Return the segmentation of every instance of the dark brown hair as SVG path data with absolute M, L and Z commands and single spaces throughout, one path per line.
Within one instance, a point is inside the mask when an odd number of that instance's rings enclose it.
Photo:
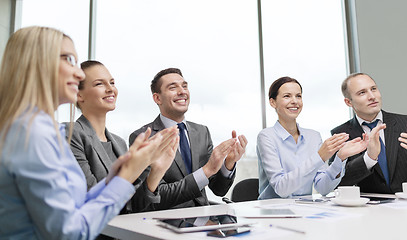
M 104 66 L 101 62 L 93 60 L 89 60 L 82 62 L 80 65 L 81 69 L 84 71 L 89 68 L 94 66 L 101 65 L 99 66 Z M 81 90 L 84 88 L 84 82 L 86 79 L 86 73 L 85 75 L 85 79 L 79 82 L 78 89 Z M 81 109 L 79 103 L 80 102 L 76 102 L 76 107 L 79 109 Z
M 302 88 L 301 84 L 295 79 L 287 76 L 286 77 L 282 77 L 274 81 L 271 85 L 269 89 L 269 99 L 274 98 L 272 99 L 276 99 L 279 90 L 282 85 L 289 82 L 293 82 L 297 83 L 300 87 L 302 93 Z
M 151 91 L 153 94 L 156 93 L 160 93 L 160 89 L 162 85 L 162 83 L 160 80 L 161 77 L 168 74 L 174 73 L 179 74 L 182 78 L 183 76 L 181 70 L 177 68 L 168 68 L 163 70 L 162 70 L 156 74 L 154 78 L 151 82 Z
M 99 65 L 104 66 L 101 62 L 94 60 L 89 60 L 82 62 L 80 65 L 81 69 L 84 71 L 89 68 L 94 66 Z M 83 89 L 84 80 L 82 81 L 80 81 L 78 88 L 79 90 Z

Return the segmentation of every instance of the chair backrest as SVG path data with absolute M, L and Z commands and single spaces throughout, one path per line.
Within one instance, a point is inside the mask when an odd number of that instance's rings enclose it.
M 259 195 L 258 191 L 259 185 L 259 179 L 257 178 L 251 178 L 249 179 L 245 179 L 241 181 L 235 185 L 232 192 L 231 199 L 234 202 L 239 202 L 257 200 L 257 199 Z

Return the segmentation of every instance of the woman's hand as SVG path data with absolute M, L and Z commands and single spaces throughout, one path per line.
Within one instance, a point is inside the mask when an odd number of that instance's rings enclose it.
M 364 133 L 361 139 L 360 137 L 359 137 L 345 143 L 345 145 L 338 151 L 337 156 L 343 161 L 347 159 L 349 157 L 359 153 L 365 150 L 367 147 L 369 140 L 369 139 L 368 135 Z
M 157 149 L 154 153 L 152 157 L 154 162 L 150 165 L 156 169 L 162 171 L 162 170 L 166 171 L 171 164 L 175 156 L 178 146 L 179 132 L 177 126 L 172 126 L 174 127 L 167 128 L 159 132 L 149 139 L 149 141 L 153 141 L 156 137 L 160 136 L 162 139 L 160 144 Z M 169 163 L 165 159 L 172 159 Z
M 122 163 L 117 175 L 123 178 L 132 183 L 137 179 L 147 166 L 154 162 L 153 156 L 157 150 L 159 151 L 162 147 L 162 135 L 158 134 L 154 139 L 148 139 L 151 133 L 151 129 L 149 127 L 145 133 L 140 134 L 135 140 L 133 144 L 130 146 L 129 151 L 125 155 L 129 154 L 128 158 L 129 159 Z
M 120 169 L 122 165 L 128 161 L 130 159 L 131 155 L 128 151 L 127 153 L 119 157 L 112 165 L 111 169 L 110 169 L 108 174 L 106 178 L 106 186 L 114 176 L 116 176 Z
M 162 146 L 161 150 L 158 150 L 153 158 L 155 159 L 151 166 L 151 170 L 147 179 L 147 185 L 150 191 L 153 192 L 155 191 L 162 178 L 172 163 L 175 158 L 179 143 L 179 139 L 178 130 L 177 126 L 165 129 L 160 132 L 163 136 Z
M 341 133 L 339 134 L 335 134 L 323 142 L 323 143 L 318 152 L 318 153 L 323 161 L 327 161 L 331 156 L 344 146 L 349 137 L 349 135 L 345 133 Z

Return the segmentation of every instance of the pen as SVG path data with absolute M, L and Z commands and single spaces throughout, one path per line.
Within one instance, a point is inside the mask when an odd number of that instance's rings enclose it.
M 306 234 L 306 232 L 304 231 L 294 229 L 281 226 L 275 225 L 270 224 L 270 227 L 273 227 L 278 228 L 284 230 L 290 231 L 302 234 Z

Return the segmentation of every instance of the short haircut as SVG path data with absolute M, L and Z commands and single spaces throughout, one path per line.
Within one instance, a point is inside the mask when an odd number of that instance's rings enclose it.
M 177 68 L 168 68 L 163 70 L 162 70 L 156 74 L 154 78 L 151 82 L 151 91 L 153 94 L 156 93 L 160 93 L 161 91 L 162 82 L 160 80 L 162 76 L 173 73 L 178 74 L 182 77 L 183 77 L 181 70 Z
M 375 81 L 372 77 L 365 73 L 352 73 L 342 82 L 341 89 L 342 93 L 345 98 L 351 99 L 350 94 L 348 90 L 348 84 L 351 79 L 358 76 L 364 75 L 370 77 L 375 83 Z
M 282 77 L 274 81 L 271 85 L 269 89 L 269 99 L 274 98 L 272 99 L 276 99 L 279 90 L 282 85 L 286 83 L 292 82 L 297 83 L 300 87 L 302 93 L 302 88 L 301 84 L 295 79 L 287 76 L 286 77 Z

